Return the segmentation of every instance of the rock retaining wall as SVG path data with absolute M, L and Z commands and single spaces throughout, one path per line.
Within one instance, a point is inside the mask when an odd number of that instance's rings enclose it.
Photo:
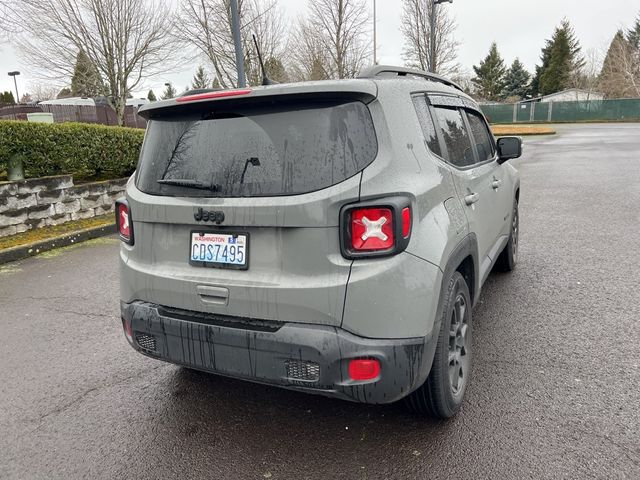
M 84 219 L 113 212 L 114 201 L 123 194 L 128 178 L 74 185 L 72 176 L 60 176 L 37 178 L 14 182 L 0 182 L 0 237 L 21 233 L 34 228 L 62 224 L 73 220 Z

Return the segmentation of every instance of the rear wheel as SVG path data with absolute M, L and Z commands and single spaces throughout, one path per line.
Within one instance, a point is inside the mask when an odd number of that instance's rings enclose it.
M 465 391 L 470 377 L 471 361 L 472 305 L 468 287 L 464 278 L 459 272 L 454 272 L 443 294 L 444 307 L 435 355 L 432 367 L 428 377 L 424 384 L 407 398 L 407 403 L 410 409 L 419 414 L 428 414 L 437 418 L 449 418 L 456 414 L 461 407 Z
M 517 263 L 518 257 L 519 237 L 518 239 L 519 231 L 519 220 L 518 203 L 515 199 L 512 216 L 511 229 L 509 239 L 507 244 L 497 259 L 495 267 L 497 271 L 506 272 L 513 271 Z

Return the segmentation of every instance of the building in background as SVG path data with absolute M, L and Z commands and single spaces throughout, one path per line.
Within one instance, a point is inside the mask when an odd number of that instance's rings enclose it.
M 519 103 L 542 102 L 540 103 L 559 102 L 584 101 L 593 101 L 604 100 L 605 96 L 603 93 L 592 91 L 574 88 L 548 95 L 524 100 Z

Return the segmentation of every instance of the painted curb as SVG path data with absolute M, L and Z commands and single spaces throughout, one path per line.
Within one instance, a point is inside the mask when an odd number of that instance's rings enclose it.
M 557 133 L 556 131 L 538 132 L 528 132 L 518 131 L 520 132 L 510 133 L 494 133 L 495 138 L 496 137 L 505 136 L 541 136 L 556 135 Z
M 0 264 L 16 261 L 48 251 L 58 248 L 76 244 L 88 240 L 116 233 L 115 223 L 79 230 L 45 240 L 0 250 Z

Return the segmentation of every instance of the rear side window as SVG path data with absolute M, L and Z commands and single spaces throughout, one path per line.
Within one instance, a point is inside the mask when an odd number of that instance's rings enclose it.
M 377 141 L 370 112 L 362 102 L 279 103 L 273 102 L 267 105 L 236 108 L 210 107 L 216 109 L 185 115 L 153 119 L 149 123 L 138 167 L 137 186 L 141 191 L 151 194 L 174 196 L 206 196 L 239 197 L 291 195 L 311 192 L 337 184 L 353 176 L 373 161 L 377 154 Z M 158 183 L 159 180 L 179 181 L 184 180 L 200 186 L 199 188 Z
M 475 158 L 469 133 L 466 128 L 460 109 L 437 106 L 434 109 L 437 122 L 447 149 L 445 153 L 444 158 L 452 164 L 459 167 L 466 167 L 475 164 Z
M 432 119 L 426 99 L 424 95 L 413 96 L 413 101 L 426 143 L 429 149 L 437 155 L 442 156 L 441 150 L 437 136 L 435 126 Z
M 478 154 L 479 162 L 483 162 L 492 159 L 495 153 L 492 139 L 485 121 L 478 113 L 467 110 L 467 114 L 471 130 Z

